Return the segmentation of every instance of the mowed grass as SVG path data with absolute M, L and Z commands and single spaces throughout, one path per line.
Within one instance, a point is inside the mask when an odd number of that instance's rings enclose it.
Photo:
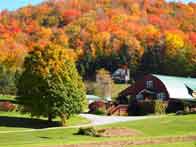
M 18 112 L 6 112 L 0 111 L 0 132 L 3 131 L 14 131 L 19 130 L 36 129 L 45 128 L 49 127 L 47 122 L 47 118 L 44 118 L 42 117 L 38 119 L 34 118 L 31 118 L 31 116 L 27 114 L 21 114 Z M 67 126 L 71 126 L 85 124 L 90 123 L 90 121 L 85 118 L 82 117 L 78 115 L 75 115 L 71 117 L 67 120 Z M 53 125 L 52 123 L 52 126 L 59 126 L 60 122 L 60 119 L 58 118 L 53 121 L 55 121 Z
M 164 115 L 157 118 L 154 118 L 137 121 L 133 122 L 134 123 L 129 122 L 125 122 L 121 123 L 113 124 L 107 127 L 121 127 L 132 128 L 138 130 L 142 132 L 144 136 L 168 136 L 183 135 L 196 134 L 196 114 L 189 115 L 177 116 L 174 114 L 172 115 Z
M 6 101 L 6 100 L 10 101 L 14 101 L 15 100 L 15 96 L 7 95 L 1 95 L 0 93 L 0 101 Z
M 175 143 L 165 144 L 161 144 L 147 145 L 133 146 L 128 146 L 131 147 L 196 147 L 196 141 L 194 142 L 183 142 Z
M 119 93 L 124 90 L 131 85 L 129 84 L 122 84 L 124 83 L 120 84 L 115 83 L 113 84 L 112 85 L 112 97 L 113 99 L 117 98 Z
M 124 127 L 140 131 L 142 135 L 134 137 L 113 137 L 109 138 L 105 137 L 101 137 L 95 138 L 97 137 L 82 136 L 74 135 L 79 130 L 76 128 L 60 128 L 45 130 L 39 130 L 28 132 L 20 132 L 4 133 L 0 133 L 0 147 L 13 147 L 11 146 L 18 147 L 34 147 L 52 145 L 75 144 L 91 142 L 111 141 L 124 140 L 142 140 L 150 138 L 162 137 L 169 136 L 177 136 L 196 135 L 196 124 L 195 126 L 196 119 L 196 115 L 174 116 L 163 116 L 155 118 L 152 118 L 141 120 L 130 122 L 118 123 L 106 126 L 100 126 L 101 128 L 114 127 Z M 192 143 L 177 143 L 177 147 L 183 144 L 187 144 L 191 147 Z M 159 145 L 150 146 L 151 147 L 159 147 Z M 13 140 L 10 142 L 10 138 Z M 166 145 L 165 147 L 171 147 Z M 164 143 L 163 146 L 164 147 Z

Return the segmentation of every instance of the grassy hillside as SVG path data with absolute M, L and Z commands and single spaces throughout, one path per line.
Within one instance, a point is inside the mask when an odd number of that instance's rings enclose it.
M 112 97 L 114 100 L 117 96 L 118 98 L 118 95 L 121 91 L 127 89 L 125 88 L 129 87 L 129 84 L 113 84 L 112 87 Z
M 40 117 L 42 118 L 39 119 L 35 119 L 31 118 L 31 116 L 27 114 L 21 114 L 18 112 L 4 112 L 0 111 L 0 132 L 5 131 L 11 131 L 24 130 L 35 129 L 44 128 L 48 127 L 47 120 L 47 118 Z M 78 115 L 73 115 L 75 116 L 70 117 L 68 121 L 67 122 L 67 126 L 80 125 L 89 123 L 90 122 L 86 119 Z M 55 126 L 59 126 L 60 120 L 59 118 L 56 118 L 54 124 L 51 125 Z
M 105 128 L 110 127 L 121 127 L 130 128 L 141 132 L 142 135 L 135 137 L 110 137 L 112 138 L 104 137 L 97 138 L 93 137 L 83 136 L 74 135 L 77 131 L 77 129 L 70 129 L 60 128 L 49 130 L 37 130 L 29 132 L 22 132 L 4 133 L 0 133 L 0 146 L 5 147 L 12 147 L 13 145 L 16 147 L 29 147 L 49 145 L 76 144 L 78 143 L 95 142 L 125 140 L 142 140 L 150 138 L 162 137 L 167 136 L 175 136 L 184 135 L 182 136 L 191 135 L 196 135 L 196 128 L 195 124 L 196 120 L 196 115 L 187 115 L 185 116 L 164 116 L 156 118 L 152 118 L 144 120 L 114 124 L 109 126 L 104 126 Z M 180 145 L 188 145 L 185 147 L 192 147 L 194 142 L 188 143 L 177 143 L 178 146 L 181 147 Z M 165 145 L 161 145 L 164 147 L 169 147 L 171 146 Z M 9 142 L 10 138 L 12 138 L 12 142 Z
M 180 142 L 178 143 L 174 143 L 170 144 L 172 143 L 168 144 L 161 144 L 147 145 L 143 145 L 139 146 L 140 147 L 195 147 L 196 146 L 196 142 Z M 132 147 L 138 147 L 138 146 L 129 146 Z

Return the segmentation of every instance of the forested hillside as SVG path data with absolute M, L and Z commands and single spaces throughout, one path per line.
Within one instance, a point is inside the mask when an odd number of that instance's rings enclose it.
M 196 3 L 192 3 L 186 4 L 173 2 L 169 3 L 163 0 L 51 0 L 35 6 L 29 6 L 10 12 L 5 10 L 0 13 L 0 75 L 1 79 L 1 84 L 14 84 L 7 82 L 13 80 L 21 71 L 24 58 L 29 52 L 33 50 L 34 46 L 39 46 L 43 47 L 52 43 L 64 47 L 67 52 L 67 57 L 75 60 L 80 73 L 85 78 L 93 75 L 97 69 L 104 67 L 112 72 L 117 68 L 123 66 L 127 66 L 131 68 L 132 75 L 138 72 L 167 74 L 185 76 L 196 76 Z

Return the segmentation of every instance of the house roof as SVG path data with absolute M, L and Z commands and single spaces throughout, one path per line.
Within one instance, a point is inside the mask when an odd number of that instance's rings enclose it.
M 167 76 L 163 75 L 159 75 L 153 74 L 153 76 L 154 76 L 163 82 L 163 83 L 166 87 L 170 96 L 170 98 L 186 100 L 196 100 L 196 98 L 193 97 L 189 90 L 190 88 L 193 92 L 194 91 L 196 90 L 196 78 L 184 77 Z
M 100 100 L 101 98 L 99 96 L 93 95 L 86 95 L 88 101 L 89 100 Z

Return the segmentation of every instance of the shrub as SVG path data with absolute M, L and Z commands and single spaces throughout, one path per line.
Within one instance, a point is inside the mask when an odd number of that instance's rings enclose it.
M 12 111 L 16 109 L 16 105 L 9 102 L 0 102 L 0 110 L 3 111 Z
M 166 110 L 168 106 L 167 102 L 162 101 L 158 100 L 152 101 L 140 101 L 134 100 L 130 103 L 129 108 L 129 115 L 145 115 L 154 113 L 157 114 L 165 114 L 166 112 Z
M 176 113 L 178 111 L 184 111 L 184 106 L 183 102 L 174 100 L 170 100 L 168 103 L 168 106 L 166 110 L 167 113 Z
M 106 115 L 106 110 L 105 109 L 101 109 L 99 108 L 97 109 L 93 112 L 91 113 L 98 115 Z
M 98 114 L 101 115 L 106 113 L 106 103 L 105 105 L 104 101 L 96 101 L 92 103 L 89 105 L 89 112 L 94 114 Z
M 128 112 L 129 110 L 129 115 L 146 115 L 150 113 L 154 113 L 154 101 L 140 101 L 134 100 L 130 103 L 129 108 Z
M 79 128 L 78 132 L 75 134 L 79 135 L 83 135 L 95 137 L 99 137 L 99 135 L 97 131 L 94 127 L 88 127 L 86 128 Z
M 154 113 L 154 101 L 141 101 L 143 102 L 138 102 L 138 109 L 139 107 L 138 111 L 139 109 L 139 114 L 142 115 L 146 115 L 150 113 Z
M 160 100 L 156 100 L 154 104 L 154 108 L 155 114 L 165 114 L 166 112 L 167 106 L 168 106 L 167 102 L 162 101 Z

